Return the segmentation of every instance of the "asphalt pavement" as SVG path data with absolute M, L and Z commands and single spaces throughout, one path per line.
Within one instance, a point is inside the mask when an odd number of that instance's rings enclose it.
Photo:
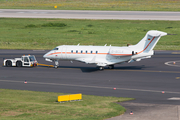
M 123 97 L 130 97 L 136 99 L 133 101 L 123 103 L 119 103 L 127 109 L 127 111 L 124 115 L 113 118 L 113 120 L 120 119 L 127 120 L 131 119 L 136 120 L 158 120 L 163 118 L 163 120 L 179 120 L 180 91 L 180 86 L 179 88 L 180 80 L 180 56 L 179 51 L 155 51 L 155 55 L 150 59 L 145 59 L 139 62 L 121 64 L 115 65 L 115 69 L 111 70 L 107 68 L 103 71 L 99 71 L 95 66 L 73 61 L 73 64 L 69 61 L 60 61 L 60 65 L 58 69 L 42 66 L 31 68 L 24 67 L 20 68 L 14 67 L 0 67 L 0 88 L 7 89 L 29 90 L 36 91 L 54 92 L 67 93 L 80 93 L 90 95 L 108 96 Z M 36 51 L 38 50 L 0 50 L 0 63 L 3 63 L 3 58 L 11 58 L 20 57 L 24 54 L 31 54 L 35 55 L 39 63 L 45 64 L 54 65 L 54 63 L 46 62 L 42 56 L 49 51 L 45 50 Z M 130 111 L 133 111 L 134 115 L 129 115 Z M 27 84 L 23 84 L 26 79 Z M 164 64 L 168 62 L 168 65 Z

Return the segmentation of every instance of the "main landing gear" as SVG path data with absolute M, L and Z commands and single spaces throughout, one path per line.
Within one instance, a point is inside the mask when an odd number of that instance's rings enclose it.
M 59 64 L 58 60 L 55 60 L 55 66 L 53 66 L 57 69 L 59 65 Z
M 104 70 L 104 68 L 105 67 L 101 66 L 100 65 L 99 70 Z
M 114 65 L 109 65 L 108 68 L 110 69 L 114 69 Z
M 114 69 L 114 65 L 109 65 L 108 68 L 110 69 Z M 100 70 L 104 70 L 104 67 L 103 66 L 99 66 L 98 69 Z

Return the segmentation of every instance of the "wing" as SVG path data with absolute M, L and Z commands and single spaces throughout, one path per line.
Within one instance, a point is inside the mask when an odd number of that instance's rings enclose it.
M 107 66 L 108 65 L 107 61 L 106 61 L 103 59 L 96 59 L 96 56 L 92 57 L 94 58 L 79 58 L 75 60 L 82 62 L 83 62 L 87 64 L 96 64 L 98 66 Z M 111 64 L 112 64 L 112 63 L 111 62 Z

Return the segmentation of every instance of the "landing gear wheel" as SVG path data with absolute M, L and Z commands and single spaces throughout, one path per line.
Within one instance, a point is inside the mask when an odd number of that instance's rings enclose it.
M 16 66 L 18 67 L 22 67 L 22 62 L 21 61 L 17 61 Z
M 12 66 L 12 62 L 8 60 L 7 62 L 6 60 L 6 65 L 7 67 L 11 67 Z
M 108 68 L 110 69 L 114 69 L 114 65 L 109 65 Z
M 104 68 L 105 67 L 101 66 L 100 65 L 99 70 L 104 70 Z
M 56 70 L 58 67 L 59 66 L 55 66 Z

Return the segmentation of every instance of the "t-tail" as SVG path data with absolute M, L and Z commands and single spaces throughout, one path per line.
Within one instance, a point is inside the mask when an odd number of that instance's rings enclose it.
M 151 52 L 161 37 L 162 36 L 168 35 L 167 34 L 167 33 L 160 31 L 155 30 L 152 30 L 148 31 L 143 39 L 138 43 L 136 45 L 130 46 L 131 48 L 137 50 L 133 52 L 137 52 L 134 54 L 147 53 Z

